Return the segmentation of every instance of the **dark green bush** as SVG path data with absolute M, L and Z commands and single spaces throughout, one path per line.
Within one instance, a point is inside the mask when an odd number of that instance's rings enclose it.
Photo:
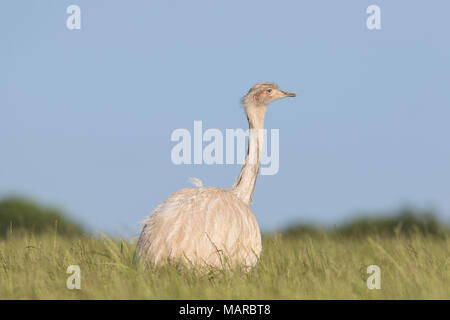
M 18 198 L 8 198 L 0 201 L 0 237 L 4 237 L 11 232 L 32 232 L 33 234 L 37 234 L 48 231 L 56 231 L 59 235 L 66 236 L 73 236 L 82 234 L 83 230 L 81 226 L 68 219 L 63 213 L 58 210 L 44 207 L 31 201 Z
M 338 233 L 344 236 L 359 236 L 372 235 L 376 234 L 382 236 L 404 235 L 409 236 L 414 234 L 438 236 L 442 235 L 447 231 L 437 220 L 432 212 L 422 211 L 415 211 L 411 209 L 401 209 L 395 216 L 391 217 L 367 218 L 362 218 L 356 219 L 338 229 Z
M 286 237 L 294 238 L 303 235 L 318 236 L 322 234 L 326 234 L 336 236 L 354 238 L 372 236 L 390 237 L 397 236 L 426 235 L 440 237 L 450 233 L 449 229 L 437 220 L 434 213 L 430 211 L 424 211 L 405 208 L 398 211 L 385 214 L 361 214 L 359 218 L 353 219 L 341 225 L 330 228 L 317 228 L 312 226 L 298 225 L 286 229 L 284 233 Z

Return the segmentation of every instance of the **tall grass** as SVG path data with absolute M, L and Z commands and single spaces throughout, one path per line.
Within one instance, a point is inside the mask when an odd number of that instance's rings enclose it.
M 49 232 L 37 235 L 15 232 L 0 240 L 0 299 L 18 298 L 22 299 L 402 299 L 450 299 L 450 236 L 435 237 L 419 233 L 406 236 L 381 237 L 376 235 L 354 238 L 325 233 L 315 236 L 305 234 L 294 238 L 277 235 L 264 237 L 262 256 L 257 266 L 248 274 L 240 271 L 210 272 L 206 273 L 170 266 L 145 270 L 141 263 L 132 263 L 135 246 L 121 239 L 112 239 L 106 236 L 94 237 L 85 235 L 73 238 L 61 237 L 55 233 Z M 81 270 L 81 290 L 68 290 L 65 282 L 69 276 L 66 272 L 68 265 L 79 265 Z M 366 283 L 368 266 L 374 264 L 381 268 L 381 290 L 368 290 Z

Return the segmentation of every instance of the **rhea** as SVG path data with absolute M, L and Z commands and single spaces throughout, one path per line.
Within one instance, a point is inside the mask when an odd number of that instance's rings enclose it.
M 242 102 L 249 124 L 249 133 L 248 148 L 245 162 L 236 181 L 231 189 L 205 188 L 199 182 L 196 188 L 187 188 L 174 193 L 154 211 L 145 223 L 137 244 L 137 255 L 147 263 L 153 265 L 168 263 L 181 263 L 190 267 L 195 266 L 210 266 L 222 269 L 226 267 L 243 267 L 249 269 L 257 263 L 262 249 L 260 230 L 257 221 L 250 208 L 260 164 L 260 159 L 263 143 L 263 137 L 264 121 L 268 105 L 275 100 L 287 97 L 295 97 L 295 94 L 282 91 L 274 83 L 262 83 L 254 85 L 243 98 Z

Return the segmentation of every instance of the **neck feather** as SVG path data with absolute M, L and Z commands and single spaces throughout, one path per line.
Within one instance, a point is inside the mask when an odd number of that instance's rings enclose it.
M 249 124 L 249 131 L 248 150 L 245 162 L 237 179 L 232 188 L 233 191 L 245 204 L 250 205 L 252 200 L 252 196 L 254 191 L 260 164 L 260 159 L 263 143 L 263 138 L 264 120 L 267 106 L 262 106 L 244 105 L 246 111 Z

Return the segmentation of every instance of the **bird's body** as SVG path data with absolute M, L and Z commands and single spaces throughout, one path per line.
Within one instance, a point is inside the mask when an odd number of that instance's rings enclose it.
M 248 206 L 231 191 L 217 188 L 183 189 L 173 194 L 161 205 L 157 208 L 143 229 L 138 245 L 141 249 L 141 255 L 147 256 L 151 263 L 156 264 L 167 261 L 181 262 L 188 265 L 206 265 L 221 268 L 228 266 L 234 266 L 239 261 L 239 265 L 252 266 L 256 263 L 261 251 L 261 238 L 259 228 L 255 217 L 250 210 Z
M 188 266 L 211 266 L 219 268 L 232 267 L 243 267 L 247 269 L 253 267 L 258 260 L 261 250 L 261 237 L 259 228 L 255 217 L 249 208 L 256 182 L 260 161 L 263 139 L 264 119 L 268 103 L 284 97 L 296 96 L 279 90 L 277 86 L 271 83 L 256 84 L 243 99 L 244 108 L 246 112 L 250 127 L 248 151 L 245 163 L 232 189 L 228 190 L 216 188 L 203 188 L 183 189 L 171 195 L 147 220 L 137 243 L 137 254 L 149 264 L 160 264 L 169 262 L 182 263 Z

